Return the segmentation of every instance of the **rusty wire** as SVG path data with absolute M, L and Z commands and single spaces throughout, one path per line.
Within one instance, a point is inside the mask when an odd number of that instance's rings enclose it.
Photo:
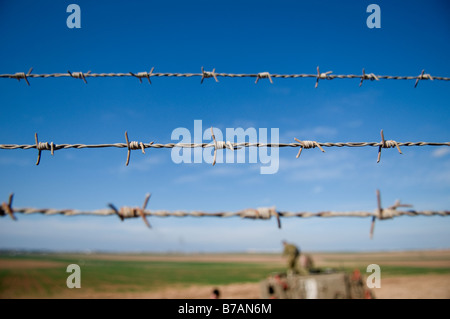
M 260 143 L 244 142 L 216 141 L 212 126 L 211 128 L 213 143 L 171 143 L 163 144 L 151 142 L 147 143 L 133 141 L 129 141 L 127 132 L 125 132 L 125 137 L 126 143 L 94 144 L 56 144 L 52 142 L 39 142 L 37 134 L 35 134 L 35 144 L 0 144 L 0 149 L 10 150 L 19 149 L 37 149 L 39 154 L 35 165 L 39 165 L 42 151 L 49 150 L 53 156 L 55 151 L 63 149 L 105 148 L 127 148 L 127 156 L 126 165 L 128 166 L 130 159 L 130 154 L 132 150 L 141 150 L 145 155 L 145 149 L 150 148 L 154 148 L 158 149 L 165 148 L 214 148 L 214 158 L 213 165 L 215 164 L 216 152 L 219 149 L 226 149 L 235 150 L 243 147 L 247 148 L 252 147 L 299 147 L 299 151 L 296 157 L 300 156 L 302 150 L 318 147 L 324 153 L 323 147 L 378 147 L 377 163 L 380 161 L 381 151 L 384 148 L 397 148 L 398 152 L 402 154 L 400 146 L 450 146 L 450 142 L 399 142 L 392 140 L 385 140 L 383 130 L 381 130 L 381 142 L 323 142 L 300 140 L 294 137 L 295 143 Z
M 346 211 L 340 212 L 332 211 L 310 212 L 301 212 L 279 211 L 274 207 L 250 208 L 232 212 L 228 211 L 222 212 L 209 213 L 201 211 L 187 211 L 147 210 L 146 207 L 150 198 L 150 194 L 147 194 L 142 207 L 136 207 L 124 206 L 118 209 L 111 203 L 108 204 L 109 209 L 101 209 L 89 211 L 84 211 L 73 209 L 31 208 L 13 208 L 12 203 L 13 193 L 9 197 L 8 203 L 4 202 L 0 207 L 0 216 L 4 216 L 9 215 L 13 220 L 17 220 L 14 214 L 19 213 L 27 215 L 34 214 L 74 216 L 88 215 L 101 216 L 117 215 L 121 221 L 130 218 L 141 217 L 148 228 L 152 228 L 151 227 L 146 217 L 218 217 L 222 218 L 239 217 L 246 219 L 259 219 L 268 220 L 275 216 L 278 228 L 281 228 L 281 218 L 285 218 L 294 217 L 301 218 L 322 217 L 326 218 L 335 217 L 358 217 L 362 218 L 369 217 L 372 219 L 370 230 L 370 237 L 372 238 L 376 219 L 382 220 L 391 219 L 402 216 L 450 216 L 450 210 L 439 211 L 425 210 L 424 211 L 410 210 L 398 210 L 399 207 L 410 207 L 413 205 L 402 204 L 397 200 L 393 206 L 383 209 L 381 206 L 381 200 L 380 193 L 377 189 L 377 201 L 378 207 L 374 212 L 360 211 Z
M 105 73 L 77 72 L 66 71 L 68 73 L 31 74 L 33 68 L 30 68 L 28 72 L 17 72 L 13 74 L 0 74 L 0 78 L 8 78 L 20 80 L 24 79 L 29 86 L 29 78 L 52 78 L 69 77 L 82 80 L 87 84 L 87 78 L 125 77 L 136 77 L 142 84 L 142 79 L 147 79 L 151 85 L 151 77 L 200 77 L 202 84 L 205 78 L 214 78 L 215 82 L 219 82 L 217 77 L 242 78 L 248 77 L 256 79 L 255 84 L 261 79 L 267 78 L 273 84 L 273 78 L 282 78 L 286 79 L 293 78 L 316 78 L 315 88 L 317 88 L 319 80 L 348 79 L 361 79 L 359 86 L 361 86 L 364 80 L 378 81 L 381 80 L 415 80 L 415 88 L 420 80 L 431 80 L 450 81 L 450 77 L 434 76 L 427 74 L 424 69 L 418 76 L 404 76 L 376 75 L 373 73 L 366 73 L 364 68 L 361 75 L 355 74 L 332 74 L 333 71 L 321 72 L 318 66 L 316 74 L 308 74 L 304 73 L 298 74 L 272 74 L 268 72 L 263 72 L 247 74 L 221 73 L 216 73 L 214 68 L 212 71 L 205 71 L 202 66 L 201 73 L 168 73 L 154 72 L 154 67 L 148 72 Z

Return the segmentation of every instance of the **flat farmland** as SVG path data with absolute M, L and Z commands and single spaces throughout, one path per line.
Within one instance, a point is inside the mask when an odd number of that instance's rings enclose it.
M 208 299 L 213 288 L 220 288 L 222 299 L 259 299 L 259 282 L 274 272 L 279 272 L 285 270 L 285 260 L 278 254 L 115 254 L 93 253 L 88 254 L 60 253 L 17 253 L 5 252 L 0 255 L 0 298 L 5 299 L 34 298 L 44 299 L 59 298 L 98 298 L 197 299 Z M 381 269 L 381 288 L 374 289 L 375 297 L 381 299 L 450 299 L 450 250 L 384 252 L 368 253 L 319 253 L 309 252 L 318 268 L 330 268 L 348 271 L 359 269 L 364 275 L 369 264 L 378 264 Z M 78 264 L 81 270 L 81 289 L 68 289 L 65 281 L 69 275 L 66 271 L 68 264 Z

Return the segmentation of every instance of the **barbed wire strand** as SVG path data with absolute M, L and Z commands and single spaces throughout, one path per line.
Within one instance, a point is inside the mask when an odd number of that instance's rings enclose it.
M 127 132 L 125 132 L 126 143 L 94 144 L 56 144 L 52 142 L 39 142 L 37 133 L 35 133 L 35 144 L 0 144 L 0 149 L 10 150 L 21 149 L 37 149 L 39 154 L 35 165 L 39 165 L 41 158 L 41 151 L 48 150 L 53 156 L 55 151 L 66 149 L 117 148 L 127 148 L 127 155 L 126 166 L 128 166 L 130 159 L 131 150 L 141 150 L 144 155 L 146 148 L 154 148 L 158 149 L 165 148 L 214 148 L 214 159 L 212 164 L 215 165 L 216 159 L 216 152 L 220 149 L 226 149 L 235 150 L 243 147 L 247 148 L 252 147 L 295 147 L 300 147 L 296 157 L 300 157 L 302 150 L 318 147 L 322 152 L 326 152 L 322 147 L 378 147 L 378 151 L 377 162 L 380 162 L 381 152 L 382 148 L 396 148 L 402 154 L 400 147 L 407 146 L 450 146 L 450 142 L 399 142 L 392 140 L 385 140 L 383 130 L 381 130 L 381 142 L 323 142 L 300 140 L 294 137 L 295 143 L 274 143 L 242 142 L 217 141 L 214 134 L 212 126 L 211 129 L 213 143 L 171 143 L 163 144 L 151 142 L 147 143 L 133 141 L 129 141 Z
M 333 71 L 321 72 L 318 65 L 316 74 L 308 74 L 304 73 L 298 74 L 272 74 L 268 72 L 263 72 L 246 74 L 224 73 L 216 73 L 215 68 L 211 71 L 205 71 L 202 66 L 201 73 L 168 73 L 154 72 L 154 67 L 148 72 L 107 73 L 76 72 L 68 71 L 65 73 L 32 74 L 33 67 L 27 72 L 17 72 L 13 74 L 0 74 L 0 78 L 8 78 L 20 80 L 24 79 L 29 86 L 29 78 L 52 78 L 69 77 L 82 80 L 87 84 L 86 78 L 129 77 L 133 77 L 138 78 L 141 84 L 143 78 L 146 78 L 151 85 L 151 77 L 201 77 L 201 85 L 206 78 L 214 78 L 215 82 L 219 82 L 217 77 L 240 78 L 256 78 L 255 84 L 261 79 L 267 78 L 273 84 L 273 78 L 293 79 L 291 78 L 316 78 L 315 88 L 318 87 L 319 80 L 348 79 L 361 79 L 359 86 L 361 86 L 364 80 L 378 81 L 381 80 L 415 80 L 415 89 L 421 80 L 429 80 L 450 81 L 450 77 L 434 76 L 427 74 L 424 69 L 418 76 L 406 76 L 376 75 L 373 73 L 366 73 L 364 67 L 361 75 L 353 74 L 332 74 Z
M 321 217 L 325 218 L 336 217 L 371 217 L 370 237 L 373 238 L 375 220 L 393 219 L 394 217 L 407 216 L 450 216 L 450 210 L 439 211 L 425 210 L 424 211 L 410 210 L 396 210 L 400 207 L 412 207 L 407 204 L 402 204 L 397 200 L 394 205 L 384 209 L 381 206 L 380 191 L 376 190 L 378 207 L 374 212 L 360 211 L 346 211 L 340 212 L 332 211 L 310 212 L 301 212 L 279 211 L 274 207 L 250 208 L 234 212 L 227 211 L 223 212 L 208 213 L 201 211 L 189 211 L 145 210 L 151 195 L 147 194 L 142 207 L 134 207 L 124 206 L 118 209 L 111 203 L 108 204 L 109 209 L 100 209 L 89 211 L 85 211 L 73 209 L 31 208 L 12 208 L 12 202 L 13 194 L 10 194 L 8 202 L 3 202 L 0 208 L 0 216 L 4 216 L 9 215 L 13 220 L 17 220 L 14 214 L 19 213 L 27 215 L 34 214 L 42 214 L 48 216 L 53 215 L 76 216 L 86 215 L 103 216 L 117 215 L 121 221 L 130 218 L 141 217 L 148 228 L 152 228 L 146 217 L 218 217 L 222 218 L 239 217 L 246 219 L 260 219 L 267 220 L 275 217 L 277 221 L 277 225 L 281 230 L 281 217 L 285 218 L 293 217 L 302 218 Z

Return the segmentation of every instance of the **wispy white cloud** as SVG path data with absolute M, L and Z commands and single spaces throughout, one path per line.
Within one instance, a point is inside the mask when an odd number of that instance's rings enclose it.
M 155 168 L 155 164 L 156 165 L 163 163 L 163 159 L 160 156 L 152 154 L 153 155 L 147 156 L 140 154 L 146 157 L 136 158 L 137 156 L 129 161 L 131 162 L 132 160 L 132 165 L 126 166 L 123 164 L 117 168 L 114 169 L 115 172 L 125 173 L 129 173 L 135 171 L 144 172 L 149 171 Z
M 354 120 L 352 121 L 351 121 L 347 123 L 345 123 L 345 126 L 349 128 L 358 128 L 362 126 L 363 126 L 364 122 L 361 120 Z
M 337 128 L 328 126 L 317 126 L 313 127 L 306 127 L 301 129 L 295 130 L 291 130 L 284 133 L 283 132 L 281 137 L 282 141 L 290 141 L 294 142 L 293 138 L 295 137 L 301 140 L 307 139 L 327 138 L 337 136 L 338 132 Z
M 22 167 L 34 165 L 33 164 L 31 161 L 24 158 L 5 157 L 0 157 L 0 166 L 9 166 L 13 165 Z
M 336 97 L 324 103 L 323 107 L 328 110 L 334 112 L 341 112 L 345 111 L 349 107 L 355 107 L 373 105 L 377 103 L 381 93 L 375 89 L 371 89 L 371 90 L 349 94 L 344 95 L 340 97 Z
M 433 170 L 430 172 L 428 177 L 425 179 L 431 183 L 438 183 L 443 186 L 450 186 L 450 165 L 445 165 L 449 168 L 443 171 L 439 170 Z M 419 175 L 418 180 L 420 177 Z
M 291 157 L 280 159 L 280 172 L 287 181 L 311 181 L 328 180 L 340 178 L 344 176 L 348 176 L 354 172 L 356 167 L 359 165 L 355 158 L 348 155 L 348 151 L 342 150 L 339 152 L 322 153 L 317 147 L 316 149 L 304 150 L 303 151 L 300 158 Z M 316 152 L 319 154 L 313 154 L 310 152 Z
M 432 156 L 436 158 L 440 158 L 445 156 L 449 154 L 450 154 L 450 147 L 443 146 L 445 147 L 436 148 L 431 154 Z
M 249 172 L 254 175 L 254 169 L 245 168 L 240 164 L 223 164 L 223 167 L 221 164 L 217 164 L 214 168 L 203 170 L 199 172 L 190 174 L 184 174 L 178 177 L 175 181 L 177 183 L 196 183 L 204 181 L 209 181 L 212 177 L 235 176 L 249 176 Z M 258 164 L 254 164 L 255 167 Z M 257 167 L 259 170 L 259 165 Z
M 231 123 L 233 124 L 233 128 L 238 128 L 240 127 L 244 129 L 244 130 L 248 128 L 256 128 L 257 126 L 255 121 L 244 119 L 236 119 Z M 226 126 L 229 127 L 229 126 L 230 125 Z
M 322 193 L 324 189 L 322 186 L 315 186 L 313 189 L 313 193 L 318 194 Z
M 292 181 L 312 181 L 325 180 L 329 181 L 330 180 L 339 178 L 344 176 L 348 168 L 341 166 L 342 167 L 314 168 L 306 168 L 306 166 L 304 170 L 297 170 L 293 172 L 286 176 L 286 179 Z

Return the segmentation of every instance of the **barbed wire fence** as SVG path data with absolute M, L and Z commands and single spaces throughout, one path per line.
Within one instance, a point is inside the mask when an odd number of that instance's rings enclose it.
M 299 159 L 303 149 L 319 148 L 322 152 L 326 152 L 322 147 L 378 147 L 377 162 L 380 162 L 382 148 L 397 148 L 398 152 L 402 154 L 400 147 L 407 146 L 450 146 L 450 142 L 399 142 L 392 140 L 385 140 L 383 129 L 380 133 L 381 137 L 381 142 L 323 142 L 300 140 L 294 137 L 295 143 L 265 143 L 217 141 L 214 134 L 213 127 L 211 127 L 212 143 L 171 143 L 163 144 L 151 142 L 146 143 L 135 141 L 129 141 L 128 135 L 125 131 L 125 143 L 93 144 L 56 144 L 52 142 L 39 142 L 37 133 L 35 133 L 35 144 L 25 144 L 21 145 L 15 144 L 0 144 L 0 149 L 8 150 L 23 149 L 21 150 L 34 149 L 38 149 L 38 155 L 36 165 L 39 165 L 42 151 L 50 151 L 52 156 L 56 150 L 69 149 L 116 148 L 127 148 L 127 153 L 126 166 L 128 166 L 130 159 L 131 150 L 141 150 L 144 155 L 146 149 L 153 148 L 157 149 L 166 148 L 170 149 L 175 148 L 214 148 L 214 157 L 212 165 L 215 165 L 216 161 L 217 150 L 225 149 L 234 150 L 242 148 L 257 147 L 267 147 L 271 148 L 276 147 L 280 148 L 287 147 L 300 148 L 296 156 Z
M 378 207 L 374 212 L 360 211 L 347 211 L 339 212 L 333 211 L 309 212 L 300 212 L 280 211 L 273 207 L 249 208 L 234 212 L 227 211 L 223 212 L 208 213 L 201 211 L 188 211 L 146 210 L 151 194 L 147 194 L 142 207 L 136 207 L 124 206 L 119 209 L 111 203 L 108 204 L 108 208 L 89 211 L 84 211 L 73 209 L 33 208 L 12 208 L 13 194 L 9 195 L 8 202 L 3 202 L 0 208 L 0 216 L 4 216 L 9 215 L 13 220 L 17 220 L 15 214 L 19 213 L 27 215 L 34 214 L 42 214 L 48 216 L 54 215 L 75 216 L 87 215 L 102 216 L 117 215 L 121 221 L 130 218 L 142 218 L 147 227 L 152 228 L 146 217 L 217 217 L 221 218 L 240 217 L 244 219 L 257 219 L 268 220 L 273 217 L 277 220 L 277 225 L 281 230 L 281 218 L 287 218 L 291 217 L 304 218 L 320 217 L 324 218 L 339 217 L 368 217 L 372 219 L 370 230 L 370 237 L 373 237 L 375 222 L 377 219 L 382 220 L 391 219 L 402 216 L 450 216 L 450 210 L 439 211 L 425 210 L 424 211 L 410 210 L 397 210 L 401 207 L 412 207 L 412 205 L 406 204 L 402 204 L 397 200 L 394 205 L 387 208 L 382 208 L 380 192 L 376 190 Z
M 299 212 L 279 211 L 274 207 L 266 208 L 246 209 L 235 212 L 224 212 L 208 213 L 200 211 L 186 211 L 146 210 L 151 194 L 147 195 L 142 207 L 131 207 L 125 206 L 118 209 L 112 204 L 108 204 L 109 209 L 101 209 L 90 211 L 82 211 L 74 209 L 28 208 L 12 208 L 13 193 L 9 197 L 8 202 L 3 202 L 0 208 L 0 216 L 9 215 L 12 219 L 16 220 L 15 214 L 20 213 L 24 214 L 63 215 L 67 216 L 88 215 L 104 216 L 117 215 L 122 221 L 128 218 L 141 217 L 147 226 L 152 228 L 146 217 L 236 217 L 255 219 L 268 219 L 276 217 L 278 228 L 281 228 L 281 218 L 290 217 L 308 218 L 313 217 L 368 217 L 372 219 L 370 230 L 370 237 L 372 238 L 376 219 L 383 220 L 401 216 L 450 216 L 450 211 L 435 211 L 397 210 L 401 207 L 411 207 L 397 202 L 392 206 L 382 209 L 379 191 L 377 191 L 378 208 L 373 212 L 360 211 L 346 212 L 325 211 L 319 212 Z M 126 143 L 84 144 L 56 144 L 52 142 L 39 142 L 37 132 L 35 136 L 35 144 L 0 144 L 0 149 L 12 150 L 17 149 L 38 149 L 38 155 L 36 166 L 40 163 L 42 151 L 50 151 L 53 156 L 56 150 L 67 149 L 104 148 L 127 148 L 127 154 L 126 165 L 129 165 L 131 150 L 141 150 L 145 155 L 145 149 L 154 148 L 214 148 L 214 157 L 212 165 L 216 163 L 217 150 L 226 149 L 234 150 L 242 148 L 257 147 L 300 147 L 296 157 L 299 158 L 303 149 L 319 148 L 324 153 L 323 147 L 378 147 L 377 163 L 380 161 L 381 152 L 382 148 L 397 148 L 398 152 L 402 154 L 400 147 L 408 146 L 450 146 L 450 142 L 399 142 L 392 140 L 385 140 L 383 130 L 381 130 L 381 142 L 339 142 L 335 143 L 300 140 L 294 137 L 295 143 L 264 143 L 217 141 L 211 126 L 212 143 L 170 143 L 162 144 L 153 142 L 148 143 L 129 141 L 127 132 L 125 132 Z M 359 87 L 366 80 L 374 81 L 385 80 L 415 80 L 415 89 L 421 80 L 427 80 L 450 81 L 450 77 L 433 76 L 422 71 L 418 76 L 404 76 L 376 75 L 372 73 L 366 73 L 364 68 L 361 75 L 353 74 L 332 74 L 332 71 L 323 72 L 317 67 L 317 74 L 272 74 L 268 72 L 262 72 L 251 74 L 217 73 L 213 70 L 206 72 L 202 66 L 201 73 L 164 73 L 154 72 L 154 66 L 149 72 L 107 73 L 76 72 L 39 74 L 32 73 L 33 67 L 27 72 L 17 72 L 13 74 L 0 74 L 0 78 L 23 80 L 30 86 L 29 78 L 52 78 L 69 77 L 83 80 L 87 85 L 87 78 L 136 77 L 141 83 L 144 78 L 151 84 L 151 77 L 201 77 L 201 85 L 207 78 L 212 78 L 219 83 L 218 77 L 239 78 L 255 78 L 255 84 L 261 79 L 267 79 L 273 84 L 273 78 L 293 79 L 298 78 L 316 78 L 315 88 L 317 88 L 320 80 L 347 79 L 360 79 Z
M 308 74 L 304 73 L 296 74 L 272 74 L 268 72 L 250 73 L 245 74 L 241 73 L 216 73 L 214 68 L 212 71 L 205 71 L 202 66 L 201 73 L 169 73 L 153 72 L 155 68 L 151 68 L 150 72 L 104 73 L 78 72 L 56 73 L 36 74 L 32 73 L 33 68 L 30 68 L 28 72 L 17 72 L 13 74 L 0 74 L 0 78 L 8 78 L 12 79 L 23 80 L 30 86 L 29 78 L 54 78 L 69 77 L 83 80 L 87 85 L 87 78 L 100 78 L 123 77 L 135 77 L 142 83 L 142 79 L 147 79 L 151 85 L 151 77 L 179 77 L 183 78 L 196 77 L 201 77 L 201 85 L 205 79 L 212 78 L 219 83 L 218 77 L 237 78 L 256 78 L 255 83 L 262 79 L 267 79 L 273 84 L 273 78 L 293 79 L 296 78 L 316 78 L 315 88 L 318 87 L 319 80 L 348 79 L 360 79 L 360 87 L 365 80 L 375 81 L 384 80 L 415 80 L 414 88 L 418 86 L 419 81 L 424 80 L 450 81 L 450 77 L 434 76 L 427 74 L 424 69 L 418 76 L 375 75 L 374 73 L 366 73 L 364 67 L 361 74 L 332 74 L 333 71 L 321 72 L 318 65 L 316 74 Z

